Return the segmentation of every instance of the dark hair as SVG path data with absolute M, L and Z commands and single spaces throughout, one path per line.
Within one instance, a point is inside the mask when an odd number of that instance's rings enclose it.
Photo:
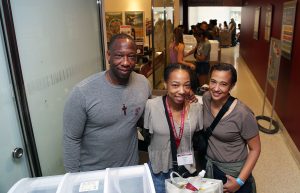
M 187 71 L 190 77 L 190 80 L 192 76 L 191 69 L 191 68 L 185 65 L 177 63 L 174 63 L 172 64 L 167 65 L 167 66 L 164 70 L 164 81 L 167 82 L 171 73 L 176 70 L 183 70 Z
M 201 29 L 197 29 L 194 33 L 193 35 L 196 37 L 202 38 L 201 37 L 203 34 L 204 36 L 204 31 Z
M 183 30 L 182 29 L 177 27 L 178 28 L 176 28 L 173 30 L 174 40 L 176 44 L 183 43 Z
M 116 34 L 111 37 L 108 48 L 110 49 L 108 50 L 111 50 L 113 45 L 114 44 L 116 40 L 121 39 L 128 39 L 133 42 L 136 47 L 136 45 L 134 40 L 130 35 L 123 33 L 118 33 L 120 34 Z
M 211 67 L 210 72 L 210 78 L 211 76 L 213 71 L 229 71 L 231 74 L 231 84 L 234 85 L 237 81 L 237 72 L 233 65 L 232 64 L 224 63 L 219 63 L 215 64 Z

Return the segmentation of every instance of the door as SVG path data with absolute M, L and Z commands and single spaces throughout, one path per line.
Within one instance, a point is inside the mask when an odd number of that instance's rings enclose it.
M 0 124 L 0 188 L 0 192 L 7 192 L 12 185 L 20 179 L 26 177 L 30 176 L 29 168 L 27 160 L 27 156 L 23 142 L 23 137 L 21 132 L 20 121 L 18 116 L 18 112 L 16 107 L 16 103 L 9 72 L 8 63 L 5 47 L 2 28 L 0 34 Z M 15 151 L 14 158 L 13 155 L 13 151 Z

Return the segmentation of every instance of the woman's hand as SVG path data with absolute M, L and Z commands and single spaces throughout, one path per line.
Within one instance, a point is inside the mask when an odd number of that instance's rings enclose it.
M 187 93 L 185 97 L 187 102 L 190 104 L 193 103 L 197 103 L 198 101 L 197 97 L 195 95 L 192 90 L 188 93 Z
M 188 63 L 190 64 L 189 67 L 193 70 L 197 69 L 196 68 L 196 66 L 192 63 Z
M 237 191 L 238 189 L 239 191 L 240 185 L 236 182 L 236 178 L 233 177 L 229 175 L 226 175 L 227 179 L 227 182 L 224 184 L 223 189 L 224 193 L 233 193 Z

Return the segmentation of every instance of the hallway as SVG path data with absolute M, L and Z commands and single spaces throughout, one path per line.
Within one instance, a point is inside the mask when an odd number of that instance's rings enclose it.
M 257 193 L 300 193 L 300 166 L 294 158 L 287 144 L 286 138 L 282 128 L 278 133 L 271 135 L 260 132 L 262 151 L 253 173 L 257 184 Z M 251 72 L 241 57 L 239 57 L 239 45 L 229 48 L 222 48 L 221 53 L 221 61 L 224 62 L 233 64 L 236 68 L 238 72 L 238 79 L 237 84 L 231 93 L 249 106 L 256 115 L 261 115 L 263 102 L 263 92 L 258 85 Z M 270 115 L 267 111 L 266 115 Z

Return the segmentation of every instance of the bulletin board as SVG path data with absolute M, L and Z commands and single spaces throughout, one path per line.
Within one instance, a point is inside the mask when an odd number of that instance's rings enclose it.
M 296 10 L 297 1 L 296 0 L 294 1 L 285 2 L 283 8 L 282 27 L 281 35 L 282 55 L 285 58 L 290 60 L 291 59 L 292 47 L 293 42 L 294 26 Z
M 120 27 L 123 23 L 123 17 L 122 12 L 106 12 L 105 14 L 106 28 L 107 38 L 108 42 L 114 34 L 116 34 L 120 33 Z
M 277 86 L 278 79 L 279 73 L 280 64 L 281 58 L 281 42 L 279 39 L 271 38 L 271 40 L 269 54 L 268 66 L 267 79 L 270 85 L 275 89 Z
M 130 25 L 134 30 L 136 39 L 143 39 L 144 35 L 143 29 L 144 23 L 144 12 L 142 11 L 126 11 L 125 14 L 125 23 L 126 25 Z
M 271 32 L 272 16 L 272 6 L 270 3 L 268 6 L 267 4 L 266 10 L 266 14 L 265 18 L 266 16 L 265 23 L 265 32 L 264 39 L 269 42 L 270 40 Z
M 253 38 L 257 40 L 258 40 L 259 36 L 259 28 L 260 12 L 260 7 L 258 7 L 255 9 L 254 20 L 254 25 Z

